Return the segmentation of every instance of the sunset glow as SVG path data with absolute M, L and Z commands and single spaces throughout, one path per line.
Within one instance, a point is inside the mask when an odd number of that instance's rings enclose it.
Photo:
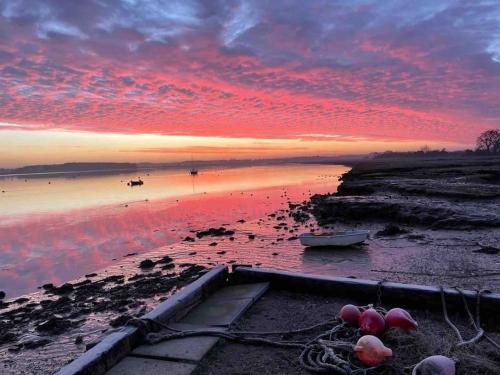
M 500 4 L 489 1 L 418 1 L 409 6 L 401 1 L 215 1 L 211 2 L 142 0 L 90 1 L 15 0 L 0 3 L 0 128 L 1 166 L 70 161 L 168 161 L 189 159 L 193 153 L 197 159 L 268 157 L 300 155 L 328 155 L 417 148 L 425 145 L 457 149 L 471 146 L 481 130 L 500 127 Z

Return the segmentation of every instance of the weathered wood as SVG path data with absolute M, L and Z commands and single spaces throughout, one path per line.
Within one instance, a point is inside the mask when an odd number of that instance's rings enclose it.
M 98 344 L 78 358 L 64 367 L 55 374 L 57 375 L 99 375 L 103 374 L 132 351 L 132 349 L 140 343 L 141 335 L 137 327 L 131 326 L 127 326 L 117 332 L 115 332 L 106 337 Z M 164 322 L 170 319 L 175 318 L 183 314 L 207 296 L 224 285 L 227 281 L 228 273 L 227 267 L 221 265 L 214 268 L 198 279 L 162 303 L 152 311 L 142 317 L 152 319 Z
M 351 298 L 362 304 L 377 303 L 377 294 L 380 289 L 382 304 L 388 307 L 395 306 L 442 311 L 440 287 L 390 282 L 385 282 L 379 286 L 378 281 L 306 274 L 302 273 L 283 271 L 262 268 L 236 267 L 230 277 L 231 283 L 264 282 L 272 282 L 270 287 L 308 293 Z M 497 327 L 500 323 L 497 318 L 500 314 L 500 294 L 484 292 L 481 298 L 481 321 L 489 327 Z M 465 314 L 462 298 L 457 290 L 450 288 L 444 289 L 447 304 L 449 311 L 454 313 Z M 477 295 L 477 291 L 463 290 L 464 296 L 471 307 L 475 306 Z

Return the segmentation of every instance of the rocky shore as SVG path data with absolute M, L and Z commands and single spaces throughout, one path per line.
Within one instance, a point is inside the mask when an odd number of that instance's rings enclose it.
M 500 157 L 470 157 L 457 159 L 445 158 L 441 159 L 435 158 L 402 158 L 365 161 L 355 164 L 353 169 L 342 177 L 342 183 L 335 195 L 316 195 L 311 198 L 314 207 L 312 211 L 320 224 L 329 224 L 338 221 L 362 222 L 369 221 L 380 221 L 421 226 L 433 229 L 454 229 L 465 230 L 479 228 L 500 228 Z

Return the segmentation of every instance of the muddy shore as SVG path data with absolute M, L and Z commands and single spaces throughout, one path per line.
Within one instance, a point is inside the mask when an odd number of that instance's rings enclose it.
M 139 316 L 200 275 L 208 267 L 218 264 L 242 263 L 275 267 L 282 263 L 273 263 L 277 259 L 288 259 L 287 268 L 307 271 L 309 261 L 325 263 L 325 270 L 320 273 L 434 285 L 459 286 L 474 289 L 500 290 L 500 260 L 498 247 L 500 243 L 500 159 L 473 158 L 464 160 L 435 159 L 429 160 L 373 160 L 355 164 L 353 169 L 344 175 L 337 194 L 314 195 L 302 201 L 291 201 L 284 190 L 285 207 L 247 224 L 243 218 L 230 227 L 200 228 L 175 247 L 177 251 L 194 260 L 171 259 L 170 252 L 163 250 L 153 255 L 138 257 L 133 269 L 118 269 L 108 274 L 90 274 L 73 282 L 57 286 L 44 285 L 37 296 L 0 302 L 0 348 L 7 348 L 5 356 L 0 355 L 0 366 L 8 373 L 48 373 L 81 353 L 113 329 L 126 323 L 129 318 Z M 371 229 L 372 237 L 365 246 L 340 252 L 325 252 L 299 247 L 297 235 L 305 231 L 317 231 L 349 229 L 354 227 Z M 66 347 L 63 358 L 55 356 L 51 347 Z M 22 371 L 18 371 L 20 362 L 30 363 Z M 378 262 L 376 257 L 388 259 Z

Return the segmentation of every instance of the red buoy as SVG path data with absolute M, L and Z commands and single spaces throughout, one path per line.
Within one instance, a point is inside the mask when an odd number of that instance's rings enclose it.
M 358 307 L 354 305 L 350 304 L 346 304 L 348 305 L 343 306 L 340 311 L 339 316 L 342 320 L 352 325 L 356 325 L 359 323 L 359 319 L 361 315 L 361 313 Z
M 369 308 L 360 315 L 359 321 L 359 325 L 362 331 L 367 334 L 376 336 L 382 334 L 385 329 L 385 322 L 383 317 L 373 308 Z
M 388 328 L 398 328 L 402 329 L 406 331 L 417 330 L 418 324 L 411 316 L 407 311 L 401 308 L 394 308 L 389 310 L 385 316 L 385 323 Z

